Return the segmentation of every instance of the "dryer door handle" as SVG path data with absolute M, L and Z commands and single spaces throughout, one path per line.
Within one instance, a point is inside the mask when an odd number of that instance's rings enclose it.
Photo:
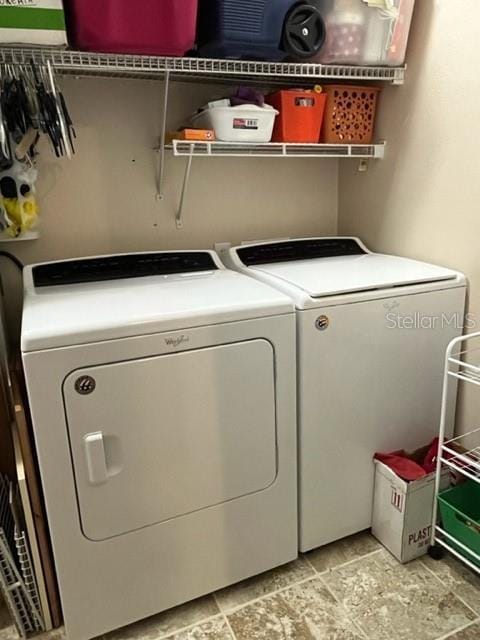
M 88 477 L 90 484 L 97 485 L 105 483 L 108 479 L 107 465 L 105 451 L 104 440 L 102 432 L 88 433 L 83 437 L 85 450 L 88 473 Z

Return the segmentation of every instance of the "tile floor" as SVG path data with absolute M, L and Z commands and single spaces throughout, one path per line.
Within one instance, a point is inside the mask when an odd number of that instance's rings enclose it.
M 451 558 L 436 562 L 427 557 L 402 566 L 366 532 L 301 556 L 297 561 L 208 596 L 108 634 L 103 640 L 248 640 L 480 640 L 480 578 Z M 8 619 L 0 609 L 0 640 L 14 640 L 15 632 L 9 625 Z M 43 635 L 42 640 L 62 640 L 62 632 Z

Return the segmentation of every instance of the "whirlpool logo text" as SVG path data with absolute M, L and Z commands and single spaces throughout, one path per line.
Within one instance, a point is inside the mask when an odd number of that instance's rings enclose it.
M 190 338 L 187 336 L 182 334 L 183 335 L 171 337 L 165 339 L 165 344 L 172 347 L 177 347 L 184 343 L 185 343 L 189 342 Z

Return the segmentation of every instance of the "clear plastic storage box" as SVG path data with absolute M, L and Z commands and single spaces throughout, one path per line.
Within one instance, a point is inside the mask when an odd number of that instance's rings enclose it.
M 326 28 L 326 42 L 314 60 L 328 64 L 380 65 L 397 66 L 404 63 L 410 27 L 415 0 L 325 0 L 320 6 Z

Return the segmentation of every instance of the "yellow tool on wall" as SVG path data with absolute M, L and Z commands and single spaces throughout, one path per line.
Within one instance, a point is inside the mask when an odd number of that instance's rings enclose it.
M 35 184 L 38 172 L 33 168 L 19 162 L 14 162 L 11 168 L 0 173 L 0 239 L 7 239 L 16 238 L 25 232 L 34 230 L 38 222 L 38 207 L 35 195 Z

